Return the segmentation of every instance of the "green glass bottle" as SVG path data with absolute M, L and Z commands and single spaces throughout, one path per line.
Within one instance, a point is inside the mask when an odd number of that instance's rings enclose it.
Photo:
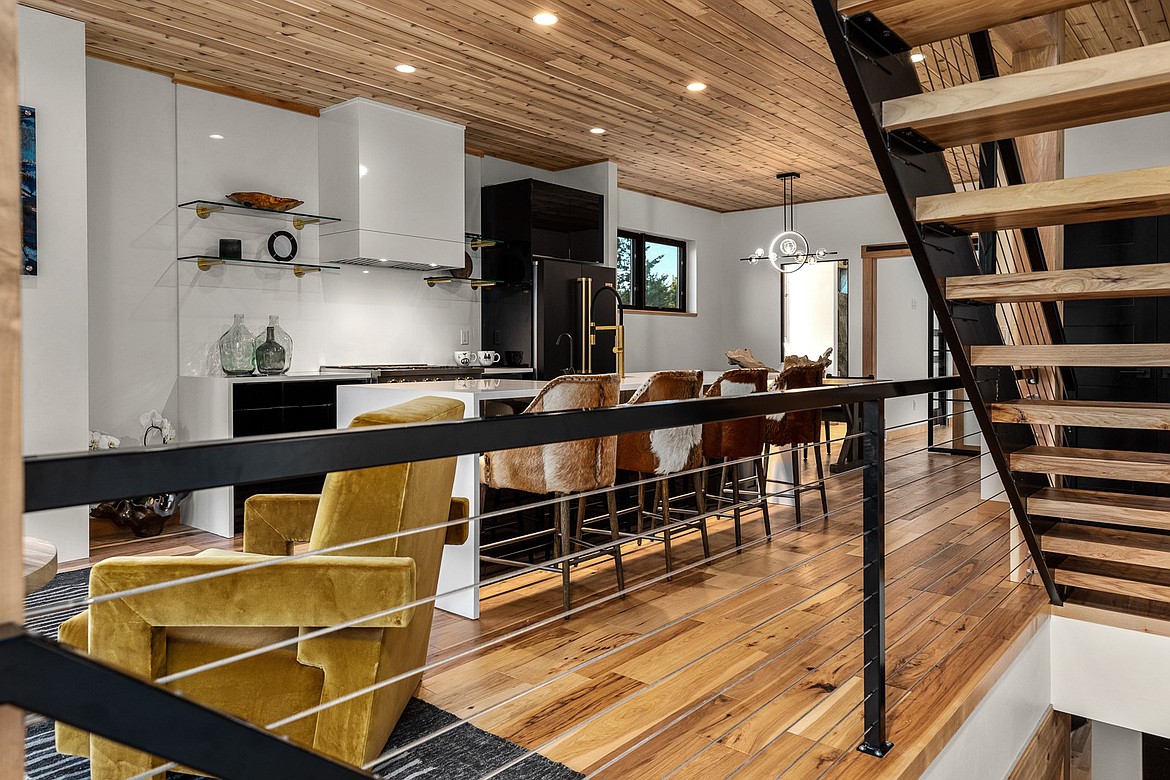
M 244 323 L 244 315 L 238 313 L 234 318 L 234 323 L 220 338 L 218 342 L 218 349 L 222 368 L 225 374 L 232 376 L 244 376 L 251 375 L 255 369 L 255 359 L 252 335 Z
M 286 367 L 286 350 L 277 342 L 274 326 L 267 327 L 266 340 L 256 349 L 255 354 L 257 367 L 260 373 L 266 375 L 275 375 L 282 374 Z
M 293 341 L 291 337 L 279 324 L 279 317 L 276 315 L 269 315 L 268 327 L 273 330 L 275 341 L 283 347 L 285 351 L 285 362 L 284 369 L 281 373 L 288 373 L 293 359 Z M 268 335 L 262 330 L 256 337 L 254 341 L 254 349 L 257 349 L 269 339 Z

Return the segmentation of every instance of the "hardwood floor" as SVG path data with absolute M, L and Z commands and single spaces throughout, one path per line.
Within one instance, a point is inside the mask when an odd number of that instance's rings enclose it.
M 829 476 L 829 521 L 820 520 L 810 493 L 803 530 L 795 530 L 792 508 L 772 506 L 773 540 L 767 542 L 757 513 L 744 515 L 745 550 L 735 555 L 731 520 L 711 522 L 712 562 L 704 566 L 697 532 L 675 540 L 675 578 L 666 581 L 661 544 L 624 545 L 627 597 L 616 598 L 611 559 L 599 559 L 574 569 L 574 605 L 587 607 L 568 620 L 561 619 L 560 575 L 538 571 L 485 587 L 479 622 L 436 612 L 428 670 L 418 696 L 482 728 L 592 776 L 607 778 L 814 777 L 915 776 L 961 723 L 979 694 L 983 671 L 1010 661 L 1010 649 L 1038 625 L 1046 603 L 1043 589 L 1009 579 L 1009 532 L 1006 505 L 979 499 L 979 459 L 925 452 L 925 435 L 891 437 L 887 447 L 887 659 L 890 736 L 897 748 L 881 761 L 855 751 L 862 734 L 861 472 Z M 235 542 L 176 525 L 152 540 L 97 542 L 90 562 L 115 554 L 184 554 L 206 546 L 233 546 Z
M 242 535 L 228 539 L 188 526 L 177 523 L 169 523 L 160 535 L 154 537 L 140 538 L 132 536 L 129 531 L 117 527 L 111 521 L 90 519 L 90 557 L 62 563 L 59 567 L 59 571 L 70 571 L 89 567 L 101 560 L 120 555 L 190 555 L 205 549 L 242 549 Z
M 559 619 L 560 587 L 556 574 L 532 573 L 485 589 L 481 621 L 470 622 L 439 613 L 432 636 L 432 660 L 453 659 L 427 673 L 419 696 L 488 730 L 592 776 L 611 778 L 876 776 L 913 768 L 948 738 L 965 714 L 959 703 L 976 694 L 979 667 L 1004 658 L 999 652 L 1036 626 L 1046 601 L 1042 589 L 1010 580 L 1006 505 L 978 499 L 979 459 L 924 453 L 922 437 L 891 441 L 887 473 L 888 695 L 894 754 L 880 761 L 856 752 L 862 733 L 860 473 L 854 472 L 829 478 L 831 518 L 794 530 L 791 508 L 773 508 L 774 540 L 764 543 L 759 519 L 745 520 L 746 550 L 664 580 L 661 545 L 625 546 L 626 580 L 632 592 L 624 599 L 611 598 L 566 620 Z M 602 561 L 574 570 L 575 606 L 613 595 L 612 563 Z M 675 545 L 676 568 L 699 562 L 703 553 L 694 533 Z M 712 523 L 712 548 L 716 556 L 733 548 L 731 523 Z

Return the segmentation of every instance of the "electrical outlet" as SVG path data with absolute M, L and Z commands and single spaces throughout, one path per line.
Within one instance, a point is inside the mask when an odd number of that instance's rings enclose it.
M 912 298 L 911 300 L 911 304 L 910 308 L 915 311 L 918 307 L 918 302 L 917 298 Z
M 466 329 L 460 329 L 460 344 L 465 346 L 470 344 L 470 330 Z

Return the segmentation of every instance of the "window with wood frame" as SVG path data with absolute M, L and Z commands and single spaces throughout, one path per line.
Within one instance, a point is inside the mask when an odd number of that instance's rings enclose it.
M 625 306 L 631 309 L 670 312 L 688 312 L 687 285 L 687 245 L 685 241 L 626 231 L 618 231 L 617 289 Z

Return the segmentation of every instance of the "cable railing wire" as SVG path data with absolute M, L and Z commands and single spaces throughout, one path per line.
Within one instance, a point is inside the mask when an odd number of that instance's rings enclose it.
M 794 605 L 787 608 L 780 613 L 776 615 L 771 616 L 767 618 L 762 622 L 750 628 L 750 629 L 739 636 L 727 641 L 722 645 L 718 648 L 714 648 L 711 652 L 712 652 L 733 643 L 738 639 L 746 635 L 758 630 L 765 625 L 777 619 L 784 614 L 793 609 L 798 605 Z M 708 607 L 701 607 L 691 612 L 686 618 L 692 617 L 702 611 Z M 468 717 L 468 722 L 472 721 L 477 717 L 482 717 L 487 712 L 485 711 L 477 713 L 476 715 Z M 529 689 L 529 690 L 516 695 L 512 697 L 510 697 L 509 701 L 513 700 L 529 693 L 534 689 Z M 848 574 L 842 579 L 847 579 L 852 576 L 863 570 L 864 566 Z M 862 602 L 858 602 L 858 604 L 852 606 L 846 609 L 845 612 L 841 613 L 842 615 L 855 608 L 862 603 L 865 603 L 863 598 Z M 398 753 L 393 753 L 386 754 L 378 760 L 380 761 L 392 757 Z M 1005 512 L 1002 512 L 994 518 L 988 521 L 988 523 L 992 522 L 1002 516 L 1006 513 L 1006 509 Z M 421 738 L 417 743 L 420 744 L 430 738 L 429 736 L 425 738 Z M 587 661 L 585 664 L 581 664 L 574 668 L 578 670 L 589 663 Z M 958 567 L 956 568 L 944 576 L 949 576 L 955 572 L 953 571 L 957 571 Z M 641 695 L 643 691 L 641 690 L 633 695 L 635 696 Z M 623 702 L 619 702 L 612 706 L 617 706 L 623 703 L 625 700 Z M 796 566 L 802 565 L 808 561 L 803 561 Z M 802 599 L 798 604 L 808 600 L 809 599 Z M 400 749 L 401 750 L 408 749 L 409 745 Z M 825 588 L 831 587 L 837 583 L 833 583 Z M 820 590 L 816 593 L 818 594 L 824 591 L 825 589 Z M 616 651 L 622 649 L 621 647 L 613 649 Z M 895 519 L 895 520 L 890 522 L 896 522 L 900 517 Z M 833 618 L 835 619 L 829 621 L 830 624 L 837 618 Z M 962 512 L 959 516 L 966 513 L 967 512 Z M 980 527 L 985 527 L 987 523 L 986 523 Z M 861 533 L 860 536 L 864 536 L 864 532 Z M 701 658 L 696 660 L 696 662 L 702 660 Z M 523 760 L 523 757 L 519 757 L 519 760 Z M 971 509 L 966 511 L 972 511 L 976 508 Z M 557 736 L 564 736 L 563 734 Z M 974 531 L 970 532 L 974 534 Z M 534 687 L 540 687 L 539 685 Z M 909 572 L 907 572 L 908 577 Z M 632 696 L 628 698 L 633 698 Z M 611 709 L 612 707 L 606 710 Z
M 732 688 L 763 669 L 759 667 L 751 670 L 727 684 L 721 689 L 699 703 L 679 714 L 670 722 L 656 730 L 591 772 L 589 776 L 593 776 L 616 763 L 630 753 L 667 731 L 675 725 L 725 694 Z M 761 709 L 789 691 L 809 676 L 818 671 L 827 663 L 850 647 L 864 638 L 864 632 L 817 665 L 808 669 L 806 673 L 741 720 L 724 730 L 718 738 L 711 740 L 711 744 L 717 743 L 749 719 Z M 764 666 L 777 662 L 792 648 L 808 640 L 833 624 L 844 615 L 862 606 L 869 597 L 865 597 L 853 604 L 843 612 L 832 618 L 826 620 L 822 625 L 799 640 L 774 653 Z M 978 531 L 1001 518 L 1007 511 L 1003 511 L 977 528 L 969 531 L 965 536 L 950 542 L 923 561 L 927 561 L 962 543 L 963 539 L 971 537 Z M 897 608 L 887 616 L 887 620 L 909 606 L 914 600 L 923 596 L 930 586 L 954 574 L 972 558 L 968 558 L 924 588 L 910 601 Z M 908 567 L 907 571 L 887 583 L 887 588 L 892 588 L 915 572 L 917 567 Z M 926 617 L 907 629 L 899 638 L 906 635 L 940 609 L 941 604 Z M 952 522 L 975 508 L 973 508 L 951 518 Z M 1001 538 L 1002 534 L 995 538 Z
M 193 582 L 218 576 L 224 576 L 254 568 L 259 568 L 263 565 L 273 565 L 302 557 L 325 554 L 326 549 L 296 554 L 271 561 L 259 562 L 225 570 L 192 576 L 141 588 L 131 589 L 115 594 L 109 594 L 95 599 L 89 599 L 82 601 L 74 601 L 65 607 L 74 606 L 79 606 L 83 607 L 103 600 L 127 596 L 171 586 Z M 429 598 L 420 600 L 411 604 L 400 606 L 334 626 L 324 628 L 320 631 L 337 630 L 364 622 L 378 616 L 389 614 L 416 606 L 468 588 L 494 584 L 528 573 L 544 569 L 538 566 L 524 568 L 519 574 L 511 573 L 505 577 L 486 579 L 478 579 L 471 585 L 445 592 Z M 343 549 L 351 547 L 368 545 L 372 540 L 384 538 L 392 538 L 442 527 L 448 527 L 466 522 L 484 522 L 485 520 L 496 519 L 514 514 L 517 510 L 516 508 L 507 508 L 481 514 L 466 520 L 454 520 L 434 524 L 425 529 L 411 529 L 355 542 L 337 546 L 330 549 Z M 771 498 L 786 497 L 791 496 L 796 489 L 796 485 L 784 490 L 778 491 L 763 490 L 757 495 L 753 495 L 740 501 L 736 506 L 750 508 L 757 505 L 762 501 L 766 501 Z M 676 568 L 672 574 L 676 576 L 681 573 L 697 566 L 705 565 L 711 562 L 767 541 L 766 539 L 756 539 L 751 545 L 747 544 L 735 547 L 722 553 L 705 558 L 694 564 L 683 567 Z M 792 569 L 806 564 L 810 561 L 814 560 L 858 539 L 863 538 L 866 532 L 863 531 L 845 539 L 837 544 L 783 570 L 776 574 L 781 574 Z M 603 597 L 582 605 L 566 613 L 559 613 L 551 617 L 547 622 L 555 621 L 566 615 L 589 608 L 632 591 L 633 589 L 627 588 L 626 590 Z M 917 512 L 962 490 L 975 483 L 967 483 L 969 484 L 935 498 L 901 515 L 887 523 L 895 522 Z M 662 528 L 657 528 L 646 534 L 628 535 L 620 539 L 604 544 L 595 545 L 599 550 L 617 545 L 624 545 L 637 538 L 646 538 L 661 532 Z M 341 703 L 341 699 L 336 699 L 319 706 L 316 711 L 312 708 L 294 717 L 288 718 L 270 725 L 268 728 L 277 728 L 279 725 L 297 720 L 323 708 Z M 724 506 L 702 514 L 701 517 L 712 518 L 725 516 L 730 510 Z M 693 525 L 696 519 L 695 517 L 688 517 L 681 520 L 672 522 L 666 527 L 673 528 L 677 525 L 680 529 Z M 565 498 L 556 498 L 520 507 L 523 509 L 532 506 L 551 506 L 566 500 Z M 843 476 L 849 472 L 839 472 L 825 477 L 814 482 L 804 483 L 801 487 L 823 484 L 833 477 Z M 711 466 L 692 470 L 675 476 L 681 476 L 685 474 L 700 473 L 719 468 L 725 468 L 725 464 L 712 464 Z M 650 484 L 657 481 L 662 477 L 652 477 L 646 479 L 628 483 L 624 483 L 617 487 L 625 487 L 637 484 Z M 827 442 L 823 440 L 799 445 L 792 449 L 805 451 L 812 447 L 818 447 Z M 545 568 L 550 563 L 571 561 L 579 555 L 575 553 L 557 558 L 545 563 Z M 598 496 L 609 492 L 612 488 L 607 487 L 582 494 L 584 496 Z M 929 425 L 933 419 L 943 419 L 966 412 L 953 412 L 949 414 L 934 416 L 926 418 Z M 638 587 L 644 587 L 672 575 L 664 574 L 659 577 L 652 578 L 645 583 L 641 583 Z M 920 480 L 916 479 L 889 489 L 886 493 L 914 484 Z M 458 656 L 441 659 L 435 665 L 444 665 L 454 662 Z M 849 435 L 835 441 L 844 441 L 848 439 L 865 436 L 867 433 L 847 434 Z M 898 426 L 891 426 L 887 431 L 899 427 L 904 427 L 912 425 L 920 425 L 922 421 L 915 421 Z M 845 575 L 842 579 L 847 579 L 864 570 L 864 566 Z M 789 608 L 767 619 L 764 623 L 774 620 L 788 611 Z M 754 582 L 740 590 L 745 590 L 760 586 L 760 582 Z M 516 637 L 521 632 L 516 632 L 500 638 L 506 640 Z M 42 607 L 38 614 L 46 614 L 55 610 Z M 751 462 L 757 458 L 744 458 L 735 462 L 740 463 Z M 403 675 L 408 676 L 425 670 L 424 668 L 419 668 Z M 790 527 L 776 530 L 776 533 L 784 533 L 794 529 Z M 173 682 L 175 678 L 159 678 L 159 682 Z M 352 695 L 351 697 L 369 694 L 370 690 L 366 690 Z M 626 648 L 626 644 L 612 649 L 616 653 Z M 887 460 L 893 460 L 913 453 L 903 453 Z M 157 775 L 161 770 L 155 770 L 142 777 Z M 377 687 L 390 684 L 397 681 L 382 681 Z M 868 499 L 862 499 L 849 506 L 855 506 L 863 503 Z M 932 472 L 922 479 L 936 476 L 938 472 Z M 470 652 L 482 652 L 483 646 L 476 648 Z M 388 755 L 377 759 L 382 762 L 393 755 Z M 689 614 L 691 615 L 712 605 L 707 605 Z M 264 648 L 258 652 L 267 652 L 274 648 Z M 731 639 L 724 646 L 730 645 L 737 639 Z M 865 635 L 864 631 L 861 636 L 853 641 L 858 641 Z M 543 682 L 538 684 L 537 689 L 547 683 Z M 481 712 L 472 717 L 479 717 L 485 713 Z M 830 512 L 820 516 L 825 517 L 834 513 Z M 952 466 L 939 471 L 948 470 L 956 466 Z M 837 508 L 833 512 L 840 512 L 842 508 Z M 697 663 L 703 659 L 700 658 L 691 663 Z M 307 636 L 294 641 L 303 641 Z M 719 648 L 714 648 L 709 653 L 715 652 Z M 233 662 L 239 659 L 232 659 L 228 662 Z M 495 772 L 487 777 L 495 776 Z M 729 598 L 735 594 L 728 594 Z M 600 713 L 593 717 L 600 717 Z M 559 734 L 558 739 L 564 736 Z M 833 586 L 830 584 L 826 589 Z M 996 517 L 1001 517 L 1003 513 Z M 821 593 L 824 589 L 816 593 Z
M 529 755 L 519 755 L 508 763 L 483 776 L 480 780 L 485 780 L 496 776 L 519 763 L 530 755 L 539 753 L 556 744 L 570 734 L 575 733 L 594 721 L 617 708 L 624 705 L 630 700 L 642 695 L 657 685 L 694 666 L 719 650 L 725 649 L 738 640 L 753 633 L 789 611 L 790 607 L 735 637 L 708 651 L 701 656 L 633 694 L 615 703 L 598 713 L 551 738 L 540 745 L 529 749 Z M 775 656 L 762 661 L 722 687 L 711 700 L 724 693 L 776 660 Z M 857 604 L 853 605 L 835 617 L 827 621 L 822 628 L 832 624 L 841 617 L 859 606 L 873 596 L 866 596 Z M 862 639 L 867 632 L 863 631 L 860 636 L 848 643 L 847 647 Z M 849 573 L 842 580 L 853 576 L 864 569 L 864 565 L 859 569 Z M 835 582 L 813 595 L 818 594 L 838 584 Z M 697 705 L 684 714 L 691 714 L 702 705 Z M 835 657 L 841 651 L 839 650 L 829 658 Z
M 738 767 L 729 774 L 728 778 L 735 777 L 770 746 L 791 728 L 802 720 L 819 706 L 820 702 L 817 702 L 789 722 L 784 728 L 779 730 L 777 736 L 768 741 L 765 745 L 741 762 Z M 933 639 L 928 642 L 910 658 L 916 657 L 929 647 L 935 640 L 968 614 L 982 599 L 977 599 L 937 633 Z M 862 701 L 852 707 L 835 723 L 830 726 L 826 733 L 831 733 L 853 713 L 859 707 L 863 706 L 868 697 L 863 697 Z M 819 739 L 807 749 L 783 770 L 776 775 L 781 776 L 793 766 L 819 743 Z M 1012 576 L 1013 571 L 1010 571 L 985 592 L 984 597 L 999 587 L 1002 582 Z M 1010 549 L 1001 555 L 993 564 L 1009 556 L 1025 542 L 1021 542 L 1014 548 Z M 909 631 L 904 633 L 897 641 L 901 641 L 910 635 Z M 863 673 L 866 667 L 864 663 L 858 674 Z M 892 648 L 898 642 L 890 644 Z

